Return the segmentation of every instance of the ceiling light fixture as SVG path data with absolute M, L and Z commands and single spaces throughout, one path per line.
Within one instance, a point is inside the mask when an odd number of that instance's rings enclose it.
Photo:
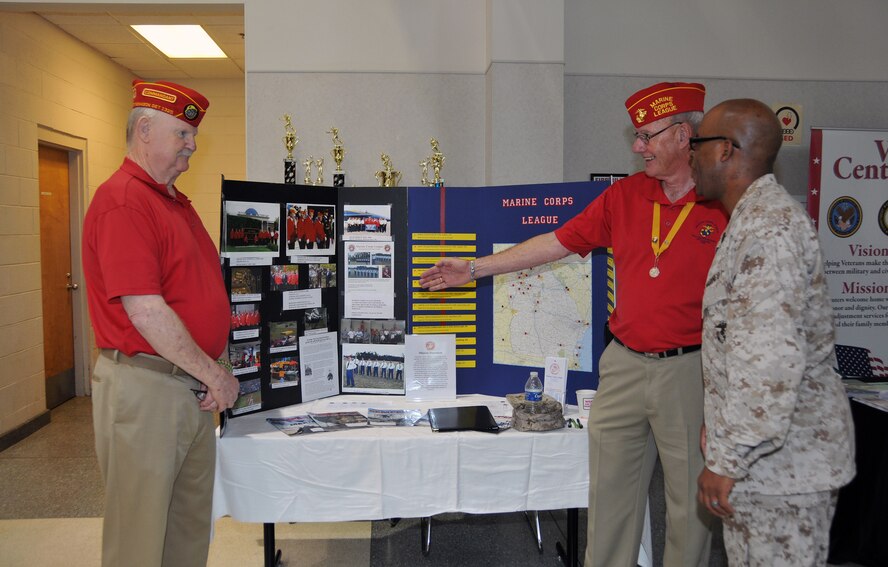
M 132 28 L 169 58 L 226 58 L 227 56 L 212 39 L 200 25 L 131 25 Z

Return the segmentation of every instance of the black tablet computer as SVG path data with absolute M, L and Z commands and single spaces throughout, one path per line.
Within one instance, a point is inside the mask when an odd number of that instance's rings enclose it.
M 487 406 L 463 406 L 455 407 L 433 408 L 429 410 L 429 420 L 432 430 L 437 432 L 456 431 L 477 431 L 497 433 L 499 428 L 492 414 Z

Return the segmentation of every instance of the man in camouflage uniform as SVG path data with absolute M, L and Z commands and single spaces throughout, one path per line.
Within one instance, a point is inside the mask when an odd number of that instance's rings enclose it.
M 701 441 L 707 464 L 698 480 L 698 500 L 713 514 L 724 519 L 726 549 L 731 565 L 826 565 L 829 534 L 838 488 L 848 483 L 855 473 L 852 425 L 849 404 L 835 368 L 833 315 L 824 277 L 822 257 L 813 224 L 796 201 L 779 185 L 771 171 L 781 144 L 781 129 L 773 112 L 761 102 L 746 99 L 726 101 L 706 113 L 697 138 L 691 138 L 692 164 L 698 194 L 721 201 L 731 217 L 709 272 L 703 302 L 703 355 L 705 423 Z

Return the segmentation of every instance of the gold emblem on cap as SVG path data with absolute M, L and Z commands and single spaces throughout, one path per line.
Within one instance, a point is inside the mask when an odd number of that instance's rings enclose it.
M 644 119 L 647 114 L 647 110 L 643 108 L 638 108 L 640 109 L 637 109 L 635 114 L 636 114 L 635 120 L 639 123 L 643 122 Z
M 142 96 L 153 98 L 165 101 L 169 103 L 175 103 L 177 99 L 176 95 L 158 90 L 150 88 L 144 88 L 142 91 Z

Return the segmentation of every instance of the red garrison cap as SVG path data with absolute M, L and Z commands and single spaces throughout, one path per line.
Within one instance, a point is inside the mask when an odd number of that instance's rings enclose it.
M 635 93 L 626 100 L 625 105 L 634 127 L 638 127 L 675 114 L 694 111 L 703 112 L 705 92 L 705 87 L 698 83 L 675 83 L 663 82 L 651 86 Z
M 133 82 L 133 107 L 147 107 L 167 113 L 193 126 L 197 127 L 201 121 L 209 105 L 209 101 L 202 95 L 196 91 L 175 83 L 164 81 L 153 82 L 136 79 Z

